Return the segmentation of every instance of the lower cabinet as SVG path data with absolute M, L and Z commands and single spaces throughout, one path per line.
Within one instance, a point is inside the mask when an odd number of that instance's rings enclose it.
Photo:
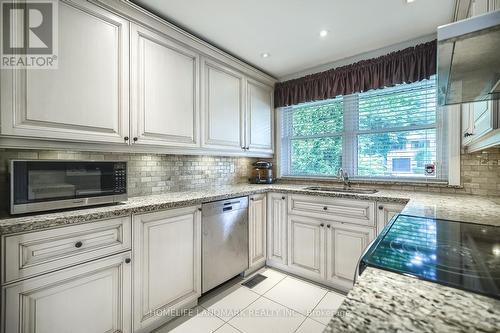
M 326 259 L 327 275 L 326 280 L 345 290 L 349 290 L 352 286 L 358 262 L 365 249 L 375 237 L 375 228 L 358 226 L 339 223 L 327 223 L 326 239 L 327 251 Z
M 400 213 L 404 209 L 405 205 L 403 204 L 389 203 L 377 202 L 377 234 L 379 234 L 387 224 L 395 215 Z
M 289 215 L 288 220 L 288 266 L 296 273 L 305 277 L 316 279 L 325 279 L 325 239 L 324 228 L 325 224 L 323 221 L 308 217 Z
M 265 265 L 266 261 L 266 194 L 257 194 L 249 197 L 250 201 L 249 202 L 249 271 L 252 271 Z
M 286 265 L 287 263 L 287 195 L 282 193 L 269 193 L 267 196 L 267 260 L 268 264 L 274 263 L 282 265 Z
M 44 275 L 8 285 L 2 288 L 2 327 L 1 332 L 8 333 L 28 332 L 33 333 L 80 333 L 131 332 L 131 273 L 130 252 L 126 252 Z
M 166 322 L 176 315 L 176 311 L 189 308 L 195 305 L 201 293 L 201 214 L 196 206 L 142 214 L 133 216 L 133 274 L 134 278 L 133 293 L 134 297 L 133 322 L 134 332 L 148 332 Z

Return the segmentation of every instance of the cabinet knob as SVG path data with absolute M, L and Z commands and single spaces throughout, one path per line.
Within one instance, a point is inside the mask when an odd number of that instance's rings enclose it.
M 200 211 L 201 213 L 202 209 L 201 207 L 197 209 L 199 210 L 197 211 Z
M 331 228 L 331 225 L 329 224 L 328 223 L 327 228 Z
M 384 207 L 381 205 L 379 205 L 378 208 L 379 210 L 383 210 Z
M 321 223 L 320 226 L 323 227 L 324 227 L 324 223 Z
M 245 150 L 245 146 L 241 146 L 241 149 L 244 150 Z
M 254 201 L 254 198 L 252 197 L 249 199 L 252 201 Z
M 129 139 L 128 135 L 127 137 L 126 135 L 124 138 L 124 141 L 128 141 Z
M 328 208 L 327 206 L 324 206 L 323 209 L 324 210 L 326 211 Z
M 284 196 L 282 196 L 281 199 L 284 200 L 287 198 Z
M 75 247 L 78 248 L 82 247 L 83 243 L 81 241 L 77 241 L 75 244 Z
M 248 146 L 244 148 L 246 149 L 244 150 L 249 150 L 249 146 Z
M 131 262 L 131 258 L 126 258 L 125 261 L 125 263 L 129 264 Z
M 133 139 L 134 142 L 137 142 L 138 140 L 137 136 L 136 138 L 135 136 Z

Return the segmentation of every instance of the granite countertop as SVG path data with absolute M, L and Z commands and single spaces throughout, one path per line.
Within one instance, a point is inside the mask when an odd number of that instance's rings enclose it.
M 182 192 L 173 192 L 165 194 L 133 197 L 122 204 L 95 207 L 14 217 L 6 216 L 0 218 L 0 235 L 24 232 L 80 223 L 87 223 L 101 219 L 173 208 L 200 204 L 206 202 L 260 193 L 275 192 L 303 194 L 339 198 L 343 198 L 405 204 L 404 214 L 495 225 L 500 226 L 500 198 L 493 198 L 477 196 L 456 194 L 438 194 L 423 192 L 411 192 L 387 190 L 381 190 L 374 194 L 364 194 L 312 191 L 304 189 L 305 185 L 276 184 L 268 185 L 239 184 L 237 185 Z
M 492 298 L 395 273 L 368 267 L 363 273 L 340 307 L 337 313 L 330 322 L 325 332 L 416 332 L 420 333 L 433 332 L 488 332 L 495 333 L 500 331 L 500 301 Z

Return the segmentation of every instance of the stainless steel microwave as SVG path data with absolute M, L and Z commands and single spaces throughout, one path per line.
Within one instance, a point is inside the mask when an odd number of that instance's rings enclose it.
M 10 214 L 17 214 L 97 205 L 120 202 L 127 200 L 127 163 L 122 161 L 94 161 L 12 160 L 10 166 L 10 183 L 11 187 L 10 204 Z

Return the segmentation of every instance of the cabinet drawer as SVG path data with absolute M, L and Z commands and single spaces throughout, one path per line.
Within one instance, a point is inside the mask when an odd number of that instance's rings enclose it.
M 375 203 L 370 201 L 355 200 L 319 197 L 299 195 L 293 195 L 289 197 L 288 213 L 293 214 L 335 221 L 351 223 L 370 226 L 375 226 Z
M 90 260 L 131 249 L 131 216 L 103 220 L 97 222 L 29 233 L 7 236 L 3 239 L 4 247 L 2 259 L 3 270 L 2 283 L 7 283 Z

